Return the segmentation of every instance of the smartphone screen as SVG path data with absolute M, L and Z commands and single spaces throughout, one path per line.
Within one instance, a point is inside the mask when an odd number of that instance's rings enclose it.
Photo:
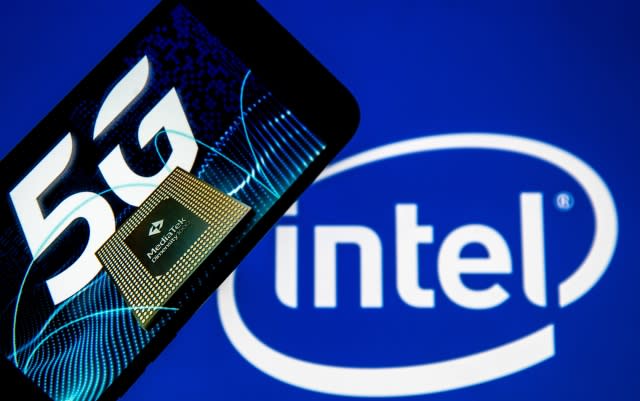
M 119 49 L 108 70 L 102 69 L 100 80 L 86 78 L 3 162 L 0 237 L 3 267 L 0 271 L 0 349 L 2 355 L 53 400 L 98 399 L 130 366 L 207 284 L 229 255 L 233 255 L 269 211 L 327 148 L 327 142 L 305 123 L 290 105 L 273 93 L 267 82 L 218 38 L 191 10 L 177 2 L 141 29 Z M 224 249 L 200 267 L 196 276 L 176 296 L 171 307 L 147 305 L 162 310 L 154 324 L 145 329 L 136 321 L 132 310 L 94 253 L 177 166 L 253 209 L 248 222 L 230 236 Z

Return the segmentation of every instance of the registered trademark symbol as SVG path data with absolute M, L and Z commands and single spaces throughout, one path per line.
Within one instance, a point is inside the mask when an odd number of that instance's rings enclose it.
M 568 192 L 561 192 L 556 195 L 555 200 L 555 205 L 558 210 L 564 211 L 568 211 L 572 209 L 574 205 L 574 199 L 572 195 Z

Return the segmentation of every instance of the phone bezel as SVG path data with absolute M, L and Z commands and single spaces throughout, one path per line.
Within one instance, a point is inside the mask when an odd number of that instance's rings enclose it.
M 121 396 L 170 342 L 181 328 L 291 205 L 353 136 L 359 121 L 359 111 L 356 101 L 346 88 L 330 73 L 265 10 L 256 2 L 249 0 L 237 0 L 217 2 L 199 2 L 195 0 L 164 0 L 149 13 L 39 124 L 6 156 L 0 162 L 0 171 L 6 172 L 0 178 L 0 186 L 8 192 L 22 176 L 22 171 L 31 167 L 24 159 L 24 154 L 37 154 L 40 149 L 49 149 L 65 134 L 59 131 L 43 136 L 47 126 L 62 112 L 67 109 L 75 94 L 85 85 L 98 84 L 109 85 L 115 63 L 121 62 L 123 54 L 163 16 L 179 4 L 183 4 L 227 47 L 252 69 L 277 97 L 326 144 L 326 148 L 282 196 L 245 238 L 243 246 L 228 259 L 226 265 L 218 267 L 213 275 L 187 306 L 183 307 L 122 372 L 97 400 L 103 401 L 114 400 Z M 33 398 L 50 399 L 40 388 L 29 380 L 5 358 L 0 358 L 0 372 L 8 374 L 16 388 L 26 392 Z M 16 165 L 25 167 L 23 169 L 7 168 Z

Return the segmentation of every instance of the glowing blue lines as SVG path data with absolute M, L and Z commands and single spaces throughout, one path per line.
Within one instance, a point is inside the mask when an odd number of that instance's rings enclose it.
M 246 111 L 244 107 L 244 93 L 251 70 L 246 70 L 240 90 L 240 111 L 239 120 L 244 134 L 245 144 L 233 144 L 232 134 L 238 126 L 237 119 L 212 146 L 202 142 L 185 133 L 165 128 L 154 135 L 154 145 L 158 156 L 163 163 L 165 169 L 170 170 L 159 149 L 158 138 L 162 133 L 178 135 L 202 145 L 215 155 L 221 157 L 243 173 L 244 177 L 232 188 L 226 189 L 227 195 L 235 195 L 246 188 L 251 181 L 255 182 L 276 199 L 288 186 L 320 152 L 324 145 L 308 132 L 288 109 L 267 110 L 270 117 L 258 117 L 258 121 L 247 121 L 247 111 L 259 115 L 258 106 L 272 94 L 264 95 Z M 206 162 L 200 169 L 198 177 L 205 173 L 205 165 L 214 162 L 210 157 L 205 157 Z M 250 161 L 242 151 L 243 145 L 247 145 Z M 228 144 L 230 153 L 223 152 L 221 148 Z M 300 132 L 296 125 L 300 126 L 308 136 Z M 251 124 L 253 137 L 249 135 L 249 124 Z M 266 173 L 269 169 L 275 181 Z M 232 157 L 231 153 L 241 152 Z M 257 148 L 263 153 L 258 154 Z M 243 166 L 249 163 L 250 167 Z
M 162 162 L 166 167 L 166 162 L 160 153 L 157 141 L 158 136 L 163 133 L 177 135 L 190 139 L 201 145 L 220 156 L 230 163 L 243 172 L 249 177 L 254 177 L 255 181 L 265 189 L 272 196 L 277 199 L 279 196 L 275 190 L 271 190 L 266 184 L 259 180 L 255 179 L 255 173 L 248 172 L 246 169 L 230 158 L 216 149 L 201 141 L 192 137 L 192 136 L 185 133 L 173 130 L 163 128 L 155 135 L 154 142 L 155 147 L 156 151 Z
M 64 307 L 77 297 L 82 293 L 96 284 L 99 280 L 94 280 L 83 288 L 77 293 L 72 296 L 56 307 L 45 323 L 39 331 L 34 337 L 24 344 L 19 348 L 18 347 L 17 353 L 20 353 L 27 348 L 41 336 L 44 332 L 48 326 L 58 314 L 60 312 L 64 309 Z
M 99 311 L 73 320 L 61 326 L 50 333 L 36 345 L 25 362 L 23 369 L 26 373 L 31 360 L 38 349 L 49 339 L 59 332 L 79 322 L 96 317 L 100 317 L 111 314 L 126 312 L 133 310 L 150 310 L 148 309 L 160 310 L 177 311 L 177 308 L 157 306 L 139 306 L 137 307 L 125 307 L 108 310 Z
M 256 163 L 258 171 L 263 177 L 269 185 L 274 193 L 278 194 L 276 190 L 273 186 L 268 177 L 262 170 L 261 166 L 253 148 L 248 132 L 246 125 L 243 107 L 244 91 L 246 84 L 248 78 L 251 73 L 251 70 L 248 70 L 244 77 L 241 87 L 240 96 L 240 112 L 241 120 L 246 139 L 253 157 L 255 163 Z

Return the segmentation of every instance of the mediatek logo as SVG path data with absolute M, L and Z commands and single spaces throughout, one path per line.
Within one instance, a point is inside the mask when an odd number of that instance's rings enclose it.
M 317 224 L 305 232 L 312 234 L 312 266 L 299 264 L 302 236 L 295 218 L 304 211 L 303 206 L 291 209 L 286 223 L 277 226 L 275 232 L 275 294 L 280 305 L 298 310 L 298 271 L 312 268 L 313 307 L 328 311 L 337 310 L 337 270 L 359 267 L 360 307 L 383 312 L 387 307 L 382 296 L 393 290 L 406 307 L 430 312 L 417 324 L 425 326 L 444 296 L 452 307 L 472 313 L 484 311 L 503 314 L 501 306 L 519 295 L 536 308 L 549 308 L 549 300 L 558 301 L 558 308 L 565 308 L 587 294 L 606 272 L 616 247 L 618 231 L 618 220 L 614 200 L 605 182 L 589 165 L 571 153 L 550 144 L 527 138 L 493 133 L 461 133 L 421 137 L 382 146 L 354 155 L 332 165 L 317 179 L 315 186 L 348 171 L 359 186 L 360 199 L 374 197 L 379 185 L 371 186 L 370 182 L 385 182 L 385 177 L 363 179 L 369 165 L 388 163 L 388 171 L 404 157 L 429 157 L 437 152 L 482 151 L 481 155 L 511 155 L 500 160 L 518 164 L 521 158 L 537 164 L 536 174 L 551 174 L 556 169 L 584 192 L 585 212 L 590 207 L 594 221 L 583 224 L 593 230 L 585 253 L 576 256 L 553 297 L 549 297 L 548 271 L 551 246 L 548 217 L 543 201 L 549 197 L 546 176 L 535 183 L 524 180 L 516 181 L 516 212 L 497 211 L 501 219 L 511 215 L 513 230 L 508 233 L 498 224 L 489 224 L 482 219 L 441 232 L 437 224 L 419 217 L 430 205 L 418 179 L 411 188 L 421 194 L 411 199 L 408 191 L 388 210 L 368 211 L 366 216 L 352 216 L 342 224 Z M 510 375 L 546 361 L 556 354 L 555 319 L 512 338 L 491 340 L 491 345 L 439 360 L 425 360 L 403 365 L 380 360 L 377 366 L 356 367 L 315 361 L 283 353 L 258 338 L 241 317 L 236 298 L 234 272 L 218 292 L 218 307 L 222 325 L 232 344 L 247 361 L 266 374 L 288 384 L 305 389 L 335 395 L 357 397 L 394 397 L 437 393 L 484 383 Z M 359 259 L 355 266 L 338 265 L 338 246 L 346 244 L 358 249 Z M 568 192 L 560 192 L 555 199 L 555 206 L 564 213 L 575 204 Z M 391 216 L 393 232 L 382 232 L 373 228 L 377 216 Z M 502 285 L 499 278 L 513 275 L 518 269 L 520 274 L 519 290 Z M 435 266 L 418 260 L 420 246 L 434 254 Z M 501 187 L 490 178 L 485 190 L 498 201 Z M 421 283 L 418 277 L 429 269 L 435 269 L 437 282 Z M 483 255 L 470 257 L 462 251 L 471 244 L 483 248 Z M 461 197 L 468 185 L 461 179 L 454 188 L 462 192 L 446 195 Z M 470 285 L 466 277 L 485 277 L 488 284 Z M 384 279 L 395 278 L 395 286 L 385 285 Z M 395 275 L 383 274 L 383 269 L 395 269 Z M 444 195 L 429 188 L 430 197 Z M 490 206 L 483 213 L 497 213 Z M 472 200 L 465 207 L 477 207 Z M 454 219 L 457 213 L 443 213 Z M 438 166 L 438 170 L 447 171 L 447 166 Z M 395 254 L 395 260 L 382 257 Z
M 185 218 L 178 218 L 175 224 L 168 229 L 167 233 L 160 238 L 157 243 L 152 246 L 147 252 L 147 258 L 154 263 L 174 244 L 191 224 L 192 223 Z M 150 237 L 152 235 L 151 230 L 155 230 L 159 233 L 164 221 L 162 220 L 152 223 L 149 235 Z
M 156 235 L 160 233 L 163 226 L 163 224 L 164 220 L 160 220 L 152 223 L 151 224 L 149 231 L 148 236 L 151 236 Z

